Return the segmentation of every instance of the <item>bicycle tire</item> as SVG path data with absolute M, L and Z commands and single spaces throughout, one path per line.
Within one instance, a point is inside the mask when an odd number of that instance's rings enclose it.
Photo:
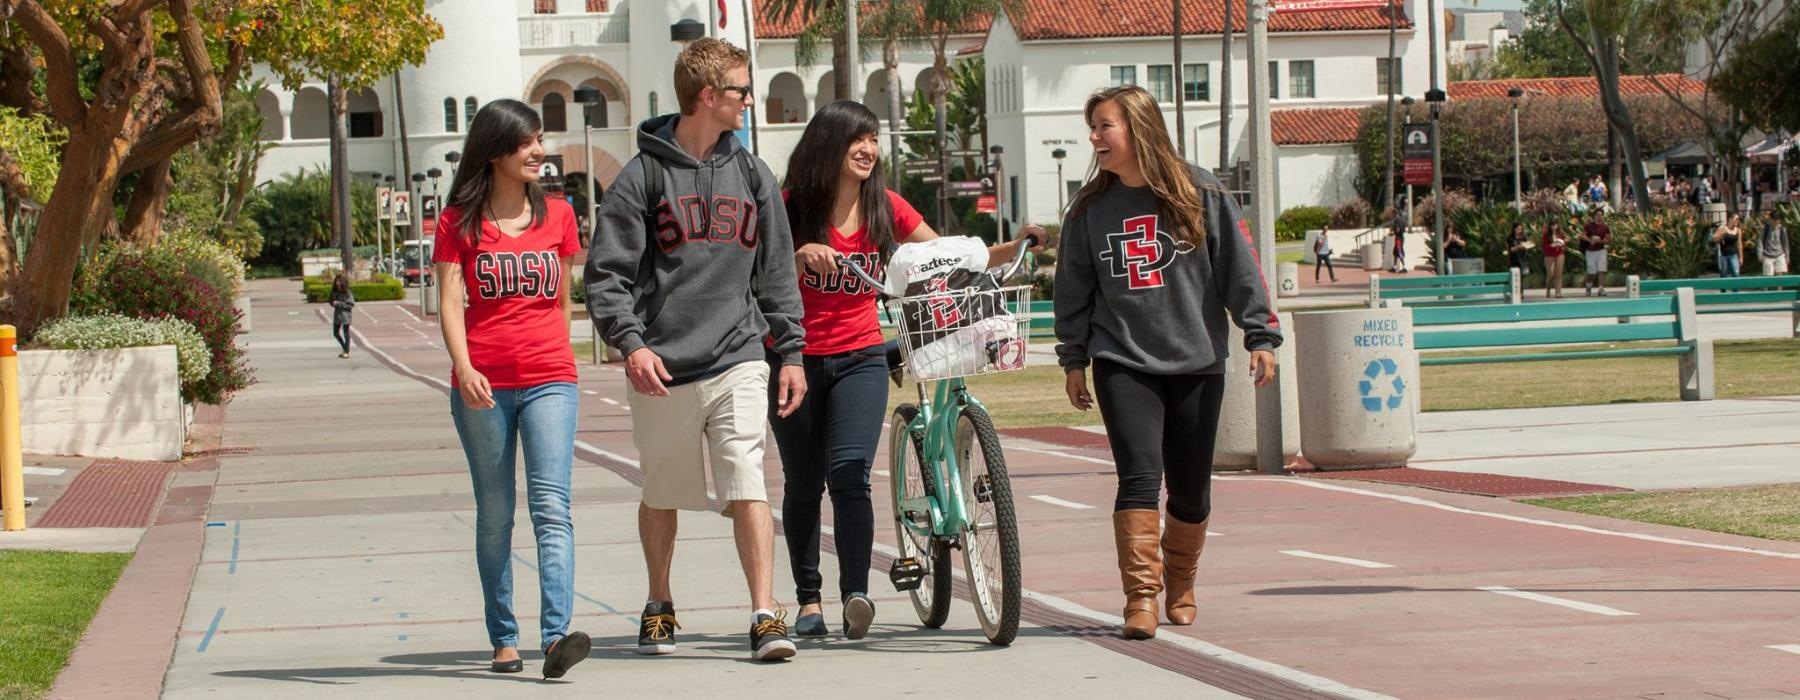
M 1005 647 L 1013 642 L 1018 633 L 1022 592 L 1021 558 L 1014 504 L 1001 443 L 989 416 L 979 405 L 964 407 L 956 422 L 955 443 L 970 523 L 962 538 L 964 564 L 970 592 L 982 630 L 992 644 Z M 981 460 L 973 459 L 976 446 L 980 449 Z
M 901 499 L 914 498 L 935 492 L 931 471 L 924 466 L 922 436 L 909 429 L 919 412 L 915 405 L 903 404 L 895 408 L 890 421 L 889 443 L 891 487 L 896 542 L 901 556 L 917 558 L 926 571 L 925 579 L 917 589 L 907 592 L 923 626 L 933 629 L 941 628 L 947 620 L 950 604 L 953 598 L 951 565 L 949 548 L 935 537 L 918 537 L 906 525 Z M 910 450 L 903 446 L 908 443 L 912 446 Z

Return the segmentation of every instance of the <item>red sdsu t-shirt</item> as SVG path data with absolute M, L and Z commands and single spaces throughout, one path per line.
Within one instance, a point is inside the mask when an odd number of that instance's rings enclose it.
M 852 273 L 840 270 L 829 275 L 821 275 L 809 269 L 797 270 L 804 310 L 803 323 L 806 342 L 803 353 L 807 355 L 832 355 L 866 348 L 884 343 L 879 323 L 877 303 L 877 292 Z M 829 233 L 829 244 L 835 250 L 879 278 L 884 265 L 880 252 L 869 238 L 866 225 L 853 233 L 845 234 L 833 228 Z M 903 241 L 924 219 L 899 193 L 889 190 L 887 194 L 892 214 L 894 237 Z
M 580 249 L 573 209 L 564 200 L 548 199 L 545 219 L 517 236 L 504 235 L 491 221 L 482 221 L 479 246 L 470 247 L 459 229 L 463 213 L 453 206 L 443 210 L 435 238 L 434 262 L 461 264 L 468 300 L 465 322 L 470 363 L 497 389 L 517 389 L 555 382 L 574 382 L 578 380 L 562 302 L 566 294 L 561 258 L 577 254 Z

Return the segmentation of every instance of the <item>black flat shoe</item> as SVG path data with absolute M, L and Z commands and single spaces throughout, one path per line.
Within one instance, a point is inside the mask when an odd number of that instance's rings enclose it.
M 523 663 L 522 659 L 514 659 L 509 661 L 492 661 L 490 665 L 490 671 L 496 673 L 518 673 L 523 671 Z
M 554 679 L 562 677 L 574 665 L 587 658 L 591 647 L 591 639 L 586 633 L 575 631 L 554 642 L 546 652 L 543 672 L 545 679 Z

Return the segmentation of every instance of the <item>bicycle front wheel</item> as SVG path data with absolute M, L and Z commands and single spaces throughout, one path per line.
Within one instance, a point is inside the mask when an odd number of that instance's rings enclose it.
M 949 548 L 932 536 L 929 510 L 907 504 L 936 495 L 929 466 L 923 463 L 923 437 L 911 428 L 919 412 L 912 404 L 902 404 L 895 409 L 890 421 L 889 445 L 895 536 L 900 557 L 915 559 L 924 570 L 923 581 L 908 594 L 924 627 L 939 629 L 946 621 L 953 596 Z
M 962 542 L 965 569 L 980 625 L 991 643 L 1002 646 L 1011 644 L 1018 632 L 1022 589 L 1019 541 L 1013 499 L 1000 440 L 986 411 L 975 404 L 963 408 L 956 425 L 955 448 L 962 476 L 965 505 L 970 521 Z

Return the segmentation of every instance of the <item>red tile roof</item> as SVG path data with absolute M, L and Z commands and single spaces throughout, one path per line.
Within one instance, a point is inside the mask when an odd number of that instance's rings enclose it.
M 1272 130 L 1271 135 L 1277 146 L 1314 145 L 1348 143 L 1355 141 L 1360 123 L 1360 108 L 1317 108 L 1313 109 L 1287 109 L 1271 111 Z
M 1059 39 L 1170 36 L 1173 25 L 1172 3 L 1166 0 L 1026 0 L 1028 13 L 1013 19 L 1021 38 L 1025 41 Z M 1270 32 L 1336 31 L 1384 29 L 1388 28 L 1388 15 L 1384 7 L 1346 10 L 1276 13 L 1270 19 Z M 1185 34 L 1217 34 L 1222 31 L 1224 6 L 1223 0 L 1184 0 L 1183 27 Z M 1245 27 L 1245 2 L 1233 2 L 1234 29 L 1241 32 Z M 1397 20 L 1400 28 L 1411 28 L 1411 21 L 1402 14 Z
M 1592 77 L 1513 79 L 1451 82 L 1447 89 L 1450 99 L 1457 100 L 1488 98 L 1506 98 L 1509 88 L 1522 87 L 1529 94 L 1539 94 L 1556 97 L 1596 97 L 1598 93 L 1597 79 Z M 1705 83 L 1679 74 L 1660 74 L 1655 77 L 1662 85 L 1678 93 L 1695 94 L 1705 92 Z M 1647 76 L 1622 76 L 1620 86 L 1623 95 L 1664 95 Z
M 1013 22 L 1023 40 L 1144 37 L 1168 36 L 1172 33 L 1172 4 L 1167 0 L 1024 0 L 1027 12 Z M 1301 32 L 1387 29 L 1389 16 L 1383 7 L 1332 11 L 1274 13 L 1269 24 L 1271 32 Z M 1185 0 L 1183 22 L 1185 34 L 1217 34 L 1222 30 L 1223 0 Z M 804 29 L 809 19 L 798 14 L 784 22 L 774 18 L 769 8 L 773 0 L 757 0 L 756 35 L 762 39 L 792 39 Z M 988 31 L 990 19 L 983 16 L 963 26 L 961 34 L 982 34 Z M 1234 28 L 1241 33 L 1246 25 L 1244 2 L 1233 2 Z M 1402 13 L 1398 20 L 1398 27 L 1409 30 L 1413 23 Z M 870 17 L 869 2 L 864 2 L 863 17 Z
M 755 34 L 758 39 L 791 39 L 797 37 L 810 22 L 811 17 L 803 12 L 797 12 L 785 22 L 774 17 L 772 9 L 773 0 L 756 0 L 756 17 Z M 958 34 L 985 34 L 991 24 L 991 17 L 983 15 L 972 19 L 962 27 Z M 860 3 L 862 8 L 860 18 L 865 25 L 874 14 L 878 0 L 865 0 Z
M 985 41 L 981 41 L 964 48 L 956 52 L 956 56 L 969 56 L 983 53 L 985 46 Z

